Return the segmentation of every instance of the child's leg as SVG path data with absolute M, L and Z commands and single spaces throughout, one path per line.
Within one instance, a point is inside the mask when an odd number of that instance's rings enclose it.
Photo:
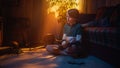
M 47 51 L 54 54 L 60 54 L 60 48 L 59 50 L 58 45 L 47 45 L 46 48 Z

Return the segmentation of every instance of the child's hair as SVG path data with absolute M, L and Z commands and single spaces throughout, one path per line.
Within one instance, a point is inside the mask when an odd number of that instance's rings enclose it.
M 76 9 L 69 9 L 68 12 L 69 16 L 73 18 L 78 19 L 79 17 L 79 11 Z

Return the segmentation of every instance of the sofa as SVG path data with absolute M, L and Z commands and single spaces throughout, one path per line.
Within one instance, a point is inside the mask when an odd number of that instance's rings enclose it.
M 84 26 L 83 27 L 83 41 L 84 47 L 85 45 L 89 53 L 103 60 L 104 60 L 109 63 L 116 67 L 120 67 L 119 63 L 120 59 L 120 48 L 119 41 L 120 35 L 119 37 L 120 33 L 119 29 L 120 25 L 120 5 L 115 5 L 117 6 L 106 7 L 102 7 L 98 8 L 97 12 L 94 19 L 91 19 L 93 20 L 85 23 L 85 22 L 83 23 L 88 25 Z M 88 18 L 92 18 L 94 17 L 90 17 Z

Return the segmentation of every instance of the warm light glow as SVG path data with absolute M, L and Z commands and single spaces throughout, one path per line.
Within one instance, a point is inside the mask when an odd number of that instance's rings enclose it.
M 54 55 L 49 55 L 45 57 L 43 58 L 52 58 L 53 56 Z
M 54 13 L 56 18 L 61 17 L 62 15 L 66 15 L 65 14 L 68 9 L 75 8 L 79 10 L 80 6 L 79 8 L 79 0 L 47 0 L 48 4 L 49 2 L 48 14 L 52 12 Z
M 55 13 L 55 17 L 59 16 L 58 15 L 58 12 L 57 11 L 59 7 L 59 6 L 56 5 L 48 9 L 48 15 L 50 12 L 54 12 Z

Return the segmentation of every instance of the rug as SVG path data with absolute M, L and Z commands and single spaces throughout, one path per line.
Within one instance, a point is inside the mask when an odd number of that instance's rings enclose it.
M 113 66 L 105 62 L 98 58 L 93 56 L 89 56 L 84 58 L 79 58 L 75 59 L 69 56 L 53 55 L 48 52 L 47 52 L 45 48 L 41 48 L 43 49 L 34 49 L 30 51 L 26 51 L 18 55 L 12 54 L 14 55 L 5 55 L 0 57 L 0 68 L 114 68 Z

